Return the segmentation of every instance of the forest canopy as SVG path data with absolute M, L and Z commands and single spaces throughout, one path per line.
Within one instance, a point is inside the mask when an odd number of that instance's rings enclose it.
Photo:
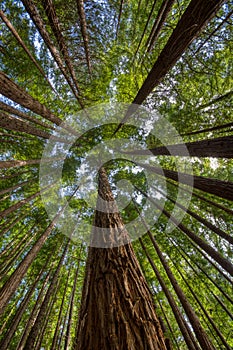
M 152 294 L 161 326 L 168 342 L 167 349 L 205 349 L 203 338 L 210 340 L 209 349 L 231 349 L 233 345 L 233 308 L 232 304 L 233 268 L 232 234 L 233 194 L 233 116 L 232 112 L 233 86 L 233 47 L 233 2 L 218 0 L 65 0 L 2 0 L 0 12 L 0 151 L 0 315 L 0 350 L 39 349 L 76 349 L 79 315 L 88 249 L 88 239 L 95 214 L 96 194 L 92 187 L 94 182 L 98 187 L 98 172 L 87 166 L 87 160 L 97 168 L 102 159 L 107 159 L 104 164 L 112 192 L 118 201 L 120 214 L 126 226 L 140 218 L 140 213 L 146 212 L 145 218 L 150 217 L 150 228 L 142 219 L 137 222 L 130 232 L 135 253 Z M 66 206 L 83 226 L 78 226 L 78 239 L 72 239 L 72 224 L 66 210 Z M 46 153 L 52 143 L 57 152 Z M 42 182 L 43 164 L 46 170 L 46 180 Z M 197 331 L 200 323 L 203 334 Z M 58 217 L 62 219 L 63 224 L 59 226 Z

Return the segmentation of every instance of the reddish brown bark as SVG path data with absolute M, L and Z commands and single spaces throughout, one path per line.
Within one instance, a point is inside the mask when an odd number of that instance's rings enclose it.
M 108 248 L 100 248 L 90 247 L 87 261 L 85 279 L 83 289 L 81 307 L 80 311 L 75 350 L 88 349 L 97 350 L 101 349 L 106 350 L 112 349 L 117 350 L 133 349 L 142 350 L 147 349 L 159 350 L 166 349 L 164 336 L 158 319 L 155 312 L 155 307 L 148 286 L 142 273 L 131 244 L 129 243 L 118 247 Z M 112 245 L 116 241 L 114 229 L 118 228 L 118 234 L 123 235 L 122 239 L 124 240 L 127 233 L 125 229 L 119 213 L 100 212 L 96 210 L 95 219 L 95 227 L 110 228 L 111 230 L 109 241 Z M 99 195 L 108 202 L 114 200 L 107 178 L 106 173 L 103 168 L 100 170 L 99 183 Z M 93 229 L 93 235 L 95 235 L 95 229 Z

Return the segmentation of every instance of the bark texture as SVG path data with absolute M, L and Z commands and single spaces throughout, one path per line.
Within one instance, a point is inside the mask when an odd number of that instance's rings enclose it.
M 91 349 L 92 350 L 124 350 L 128 349 L 133 350 L 165 350 L 166 348 L 164 336 L 158 319 L 155 312 L 155 308 L 150 291 L 140 268 L 131 244 L 129 243 L 118 247 L 108 248 L 100 248 L 90 247 L 88 257 L 78 325 L 75 350 Z M 95 221 L 95 226 L 104 227 L 120 227 L 120 234 L 127 235 L 126 229 L 122 229 L 123 223 L 119 213 L 104 213 L 96 210 Z M 105 170 L 101 167 L 99 181 L 99 193 L 105 201 L 113 201 L 113 197 Z

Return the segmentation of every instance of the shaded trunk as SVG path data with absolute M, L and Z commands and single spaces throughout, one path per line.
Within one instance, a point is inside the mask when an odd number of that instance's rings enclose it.
M 62 121 L 59 117 L 55 116 L 46 106 L 42 105 L 39 101 L 35 99 L 30 95 L 22 88 L 20 87 L 10 79 L 7 75 L 2 72 L 0 72 L 0 93 L 1 93 L 6 97 L 26 108 L 37 114 L 54 123 L 59 126 L 62 122 Z
M 46 276 L 44 281 L 40 289 L 40 291 L 36 300 L 36 301 L 25 326 L 24 329 L 23 333 L 17 345 L 16 350 L 23 350 L 24 345 L 26 341 L 28 335 L 35 321 L 39 306 L 43 297 L 44 291 L 48 282 L 51 273 L 51 269 L 50 269 Z M 50 258 L 49 258 L 46 263 L 46 266 L 50 259 Z
M 55 8 L 52 0 L 42 0 L 42 3 L 47 16 L 49 21 L 50 26 L 56 39 L 61 53 L 64 58 L 66 66 L 67 66 L 70 74 L 74 83 L 77 93 L 80 90 L 78 84 L 72 62 L 69 56 L 68 48 L 67 48 L 64 37 L 63 38 L 62 29 L 59 20 L 57 16 Z
M 64 249 L 63 253 L 61 257 L 58 265 L 52 279 L 49 287 L 46 294 L 41 306 L 35 322 L 28 336 L 26 343 L 24 347 L 24 350 L 31 350 L 35 348 L 35 343 L 41 329 L 42 324 L 47 312 L 47 309 L 49 305 L 50 301 L 56 287 L 57 282 L 60 271 L 68 248 L 69 241 L 68 241 Z
M 205 241 L 194 233 L 194 232 L 188 229 L 185 225 L 181 223 L 173 216 L 166 210 L 158 204 L 155 200 L 150 197 L 148 197 L 146 193 L 142 192 L 141 190 L 137 188 L 137 190 L 141 192 L 144 196 L 148 198 L 150 202 L 154 204 L 154 206 L 160 210 L 171 222 L 194 242 L 203 250 L 217 262 L 221 265 L 223 269 L 233 276 L 233 265 L 228 259 L 224 257 L 215 249 Z
M 44 269 L 43 268 L 33 284 L 29 289 L 25 297 L 21 303 L 11 323 L 10 327 L 7 332 L 2 341 L 0 344 L 0 349 L 3 350 L 7 350 L 8 348 L 8 346 L 15 332 L 23 314 L 25 311 L 30 301 L 30 299 L 34 291 L 37 284 L 41 277 L 43 272 L 44 272 Z
M 17 116 L 21 118 L 22 119 L 27 120 L 34 123 L 46 128 L 53 130 L 55 129 L 53 126 L 43 122 L 39 120 L 34 117 L 28 115 L 20 111 L 13 107 L 8 105 L 3 102 L 0 101 L 0 109 L 6 112 Z
M 45 25 L 33 1 L 31 0 L 22 0 L 22 2 L 26 10 L 29 14 L 31 19 L 35 25 L 44 41 L 48 48 L 52 56 L 56 62 L 59 68 L 66 80 L 72 91 L 74 95 L 77 99 L 81 107 L 83 107 L 83 104 L 79 97 L 77 89 L 68 75 L 63 65 L 63 62 L 58 51 L 54 45 L 48 33 L 45 28 Z
M 148 234 L 154 247 L 163 266 L 172 285 L 188 317 L 193 328 L 197 338 L 202 348 L 202 349 L 209 350 L 215 350 L 215 348 L 209 338 L 202 326 L 196 314 L 182 290 L 174 276 L 163 255 L 151 232 L 149 231 L 148 230 Z
M 153 26 L 149 37 L 146 45 L 148 45 L 147 53 L 148 52 L 150 52 L 153 48 L 161 30 L 170 11 L 175 0 L 164 0 L 164 1 L 160 8 L 156 19 Z
M 89 48 L 88 41 L 89 43 L 87 28 L 86 18 L 84 8 L 84 4 L 83 0 L 76 0 L 79 17 L 80 21 L 82 37 L 83 37 L 84 46 L 86 59 L 89 72 L 91 75 L 92 70 L 90 56 Z
M 153 148 L 146 150 L 135 150 L 127 152 L 122 152 L 127 154 L 146 155 L 151 155 L 151 153 L 155 155 L 165 155 L 180 156 L 184 156 L 207 157 L 226 158 L 233 159 L 233 136 L 226 136 L 224 137 L 220 137 L 213 139 L 196 141 L 194 142 L 189 142 L 182 144 L 177 144 L 164 146 Z
M 148 286 L 140 268 L 131 244 L 129 243 L 118 247 L 108 248 L 100 248 L 90 247 L 89 249 L 82 298 L 76 341 L 75 350 L 91 349 L 94 350 L 123 350 L 127 349 L 136 350 L 141 350 L 148 349 L 159 350 L 166 349 L 164 336 L 158 319 L 155 312 L 155 307 Z M 96 227 L 103 229 L 110 228 L 110 234 L 109 241 L 112 246 L 116 243 L 116 230 L 123 243 L 128 235 L 121 218 L 118 212 L 112 213 L 97 210 L 95 216 L 95 227 L 93 230 L 93 238 L 95 242 Z M 114 200 L 107 177 L 105 170 L 101 167 L 99 178 L 99 195 L 103 200 L 110 202 Z M 106 238 L 104 232 L 102 238 Z
M 216 179 L 193 175 L 188 174 L 171 170 L 163 169 L 153 166 L 149 166 L 149 165 L 137 162 L 138 165 L 144 168 L 161 176 L 162 175 L 173 180 L 177 182 L 182 183 L 200 190 L 210 194 L 212 194 L 225 199 L 233 201 L 233 183 L 231 182 L 223 181 Z
M 136 50 L 135 55 L 136 56 L 138 52 L 143 39 L 147 29 L 149 23 L 153 13 L 155 6 L 157 2 L 157 0 L 154 0 L 150 13 L 147 19 L 147 22 L 146 23 L 141 37 Z
M 50 350 L 56 350 L 57 348 L 57 342 L 60 329 L 62 320 L 62 314 L 64 310 L 63 310 L 65 298 L 66 296 L 68 284 L 70 276 L 70 270 L 71 272 L 70 268 L 69 270 L 66 281 L 65 287 L 63 293 L 62 301 L 60 307 L 57 321 L 55 331 L 53 337 L 52 344 Z
M 22 47 L 30 59 L 42 75 L 45 79 L 53 91 L 57 94 L 57 93 L 50 82 L 42 68 L 40 66 L 35 59 L 26 46 L 24 42 L 21 38 L 16 30 L 12 24 L 7 18 L 4 14 L 3 11 L 0 11 L 0 15 L 3 20 L 14 36 L 18 42 Z
M 167 287 L 155 264 L 149 254 L 141 238 L 139 238 L 139 240 L 143 250 L 145 253 L 153 270 L 155 274 L 170 305 L 178 325 L 184 338 L 189 350 L 199 350 L 199 347 L 191 331 L 187 322 L 182 315 L 172 295 L 172 294 Z
M 147 77 L 134 100 L 133 103 L 137 104 L 141 104 L 152 91 L 156 85 L 157 86 L 178 60 L 186 49 L 197 36 L 218 10 L 225 1 L 226 0 L 191 0 L 191 1 L 186 10 L 182 16 L 173 32 Z

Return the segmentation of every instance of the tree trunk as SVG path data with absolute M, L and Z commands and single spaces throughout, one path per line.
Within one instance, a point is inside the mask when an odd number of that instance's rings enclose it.
M 174 2 L 176 1 L 172 0 L 164 0 L 164 1 L 160 8 L 156 19 L 153 26 L 149 37 L 147 43 L 148 47 L 147 52 L 150 52 L 153 48 L 161 30 L 170 11 Z
M 175 64 L 190 44 L 196 38 L 203 28 L 215 14 L 225 1 L 226 0 L 191 0 L 191 1 L 181 18 L 169 39 L 147 77 L 139 91 L 133 102 L 135 104 L 141 104 L 152 91 L 161 81 Z
M 81 107 L 83 108 L 83 104 L 79 97 L 78 92 L 70 78 L 66 72 L 65 67 L 64 69 L 63 63 L 58 51 L 51 40 L 48 32 L 46 31 L 44 23 L 33 1 L 31 0 L 22 0 L 22 2 L 26 10 L 29 14 L 31 19 L 35 25 L 44 41 L 48 48 L 52 56 L 56 62 L 60 70 L 65 78 L 71 89 L 74 95 L 77 99 Z
M 33 56 L 28 49 L 24 42 L 21 38 L 16 30 L 12 24 L 7 18 L 4 14 L 3 11 L 0 11 L 0 15 L 2 19 L 10 30 L 18 42 L 22 47 L 30 59 L 42 75 L 45 79 L 49 85 L 52 90 L 57 94 L 57 93 L 50 82 L 45 73 Z
M 202 326 L 196 314 L 182 290 L 179 285 L 173 274 L 162 253 L 151 232 L 149 231 L 148 230 L 148 234 L 154 247 L 163 266 L 172 285 L 188 317 L 193 328 L 197 338 L 203 350 L 215 350 L 215 348 L 209 338 Z
M 35 99 L 24 90 L 11 80 L 7 75 L 2 72 L 0 72 L 0 93 L 1 93 L 6 97 L 26 108 L 37 114 L 54 123 L 59 126 L 62 122 L 62 119 L 61 119 L 53 114 L 48 108 L 43 105 L 37 100 Z
M 89 49 L 88 42 L 89 42 L 87 28 L 86 18 L 84 8 L 84 4 L 83 0 L 76 0 L 79 18 L 80 20 L 81 31 L 83 39 L 85 52 L 86 59 L 89 72 L 91 75 L 92 71 L 91 62 Z
M 155 308 L 149 288 L 143 275 L 131 244 L 129 243 L 118 247 L 108 248 L 100 248 L 90 247 L 88 255 L 79 319 L 75 349 L 76 350 L 90 349 L 95 350 L 124 350 L 128 349 L 133 350 L 161 350 L 166 349 L 164 336 L 158 319 L 155 312 Z M 113 245 L 116 240 L 113 233 L 118 227 L 120 238 L 123 242 L 127 233 L 119 213 L 113 213 L 96 211 L 95 218 L 95 226 L 111 229 L 111 236 L 109 240 Z M 99 178 L 99 195 L 104 200 L 109 202 L 114 200 L 107 177 L 105 170 L 101 167 Z M 93 236 L 95 236 L 96 229 L 93 229 Z
M 37 336 L 38 336 L 44 319 L 46 315 L 47 309 L 49 305 L 51 297 L 53 294 L 54 290 L 56 287 L 57 282 L 60 271 L 65 257 L 69 243 L 69 241 L 68 241 L 64 249 L 63 253 L 61 257 L 58 265 L 52 279 L 49 287 L 46 294 L 41 306 L 38 314 L 35 323 L 30 331 L 26 343 L 24 347 L 24 350 L 31 350 L 35 348 L 35 344 Z
M 203 140 L 193 142 L 189 142 L 182 144 L 177 144 L 164 146 L 153 148 L 146 150 L 135 150 L 127 152 L 122 152 L 127 154 L 144 155 L 151 155 L 151 153 L 155 155 L 162 155 L 183 156 L 207 157 L 226 158 L 233 159 L 233 136 L 224 136 L 226 137 L 221 137 L 213 139 Z
M 173 298 L 172 294 L 167 287 L 165 282 L 164 281 L 155 264 L 149 254 L 141 238 L 139 238 L 139 240 L 143 250 L 145 253 L 153 270 L 166 297 L 170 305 L 178 325 L 184 338 L 189 350 L 199 350 L 199 347 L 191 331 L 187 322 L 183 316 L 176 303 L 174 298 Z
M 34 123 L 46 128 L 51 129 L 49 130 L 53 130 L 55 129 L 53 126 L 39 120 L 34 117 L 28 115 L 20 111 L 15 108 L 4 103 L 0 101 L 0 109 L 6 112 L 14 115 L 21 118 L 22 119 L 27 120 Z
M 193 186 L 195 188 L 210 194 L 212 194 L 224 199 L 233 201 L 233 183 L 231 182 L 223 181 L 216 179 L 193 175 L 188 174 L 171 170 L 163 169 L 153 166 L 137 162 L 138 165 L 152 172 L 156 173 L 161 176 L 163 174 L 164 176 L 177 182 L 185 184 L 189 186 Z

